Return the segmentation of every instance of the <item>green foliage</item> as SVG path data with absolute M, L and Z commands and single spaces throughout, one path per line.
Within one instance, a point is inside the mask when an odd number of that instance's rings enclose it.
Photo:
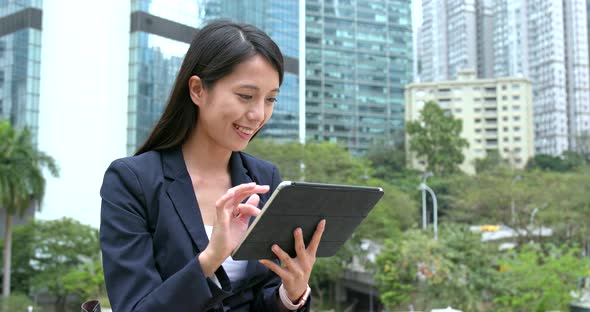
M 383 141 L 378 141 L 370 146 L 366 154 L 366 158 L 370 161 L 374 170 L 374 177 L 387 181 L 390 181 L 399 177 L 406 167 L 406 161 L 405 148 L 402 143 L 395 144 L 391 142 Z
M 380 242 L 387 238 L 397 237 L 400 231 L 407 229 L 413 226 L 418 219 L 416 207 L 416 202 L 406 194 L 400 191 L 396 188 L 380 180 L 375 179 L 367 181 L 366 185 L 371 186 L 378 186 L 383 188 L 384 194 L 382 198 L 364 221 L 354 233 L 362 238 L 369 239 Z
M 416 153 L 418 157 L 422 157 L 426 160 L 427 166 L 427 170 L 439 174 L 443 174 L 452 173 L 458 171 L 458 165 L 464 161 L 463 148 L 468 147 L 468 142 L 460 136 L 462 129 L 462 121 L 453 117 L 452 115 L 446 115 L 442 108 L 433 102 L 427 102 L 424 106 L 419 120 L 406 123 L 406 132 L 410 137 L 410 150 Z
M 401 241 L 388 240 L 384 245 L 381 253 L 377 259 L 378 271 L 376 275 L 381 295 L 381 299 L 388 308 L 394 310 L 412 303 L 417 310 L 428 310 L 433 307 L 442 306 L 451 306 L 467 311 L 476 311 L 491 298 L 491 294 L 495 292 L 497 274 L 494 266 L 497 254 L 492 246 L 481 243 L 480 236 L 461 226 L 442 226 L 438 242 L 433 240 L 430 232 L 412 230 L 405 233 Z
M 564 245 L 560 247 L 550 245 L 545 252 L 537 245 L 528 245 L 518 252 L 514 252 L 500 262 L 503 271 L 501 275 L 501 284 L 504 289 L 503 293 L 494 299 L 498 307 L 498 311 L 567 311 L 571 299 L 570 292 L 577 290 L 578 279 L 587 275 L 590 268 L 590 262 L 587 257 L 582 259 L 580 249 L 570 248 Z
M 541 226 L 553 228 L 553 240 L 585 240 L 589 231 L 590 213 L 590 195 L 587 191 L 587 185 L 590 185 L 590 175 L 585 172 L 560 173 L 539 171 L 525 172 L 501 169 L 494 171 L 489 171 L 473 176 L 464 176 L 456 178 L 451 189 L 450 200 L 453 209 L 449 209 L 448 218 L 456 222 L 467 222 L 473 224 L 504 224 L 520 229 L 523 233 L 516 243 L 525 243 L 533 239 L 541 242 L 533 229 Z M 536 208 L 535 216 L 531 225 L 531 218 Z
M 5 232 L 4 257 L 3 262 L 5 275 L 3 279 L 3 295 L 8 297 L 11 288 L 10 284 L 12 271 L 10 262 L 12 249 L 11 238 L 12 229 L 11 218 L 14 214 L 21 216 L 34 202 L 39 209 L 45 192 L 45 179 L 43 175 L 43 168 L 47 168 L 53 176 L 58 176 L 58 169 L 53 158 L 38 150 L 33 142 L 30 131 L 26 128 L 22 130 L 17 130 L 11 127 L 10 123 L 0 119 L 0 209 L 4 209 L 6 217 L 5 224 Z
M 42 311 L 40 307 L 36 306 L 30 298 L 23 294 L 18 293 L 14 293 L 7 297 L 0 297 L 0 312 L 28 311 L 29 306 L 33 307 L 33 312 L 38 312 Z
M 475 159 L 475 169 L 477 173 L 481 173 L 485 171 L 492 171 L 497 168 L 501 166 L 505 167 L 509 166 L 509 162 L 501 157 L 498 150 L 492 150 L 487 152 L 486 157 L 481 159 Z
M 44 153 L 37 150 L 33 142 L 30 131 L 26 128 L 20 131 L 12 128 L 8 121 L 0 121 L 0 207 L 6 210 L 9 215 L 21 215 L 30 205 L 32 199 L 40 206 L 45 190 L 45 180 L 43 176 L 43 168 L 47 168 L 53 176 L 58 176 L 58 169 L 53 159 Z
M 302 144 L 294 142 L 286 143 L 280 143 L 266 139 L 256 139 L 250 143 L 246 151 L 256 156 L 274 163 L 280 168 L 281 175 L 284 180 L 307 181 L 330 183 L 352 183 L 365 180 L 372 175 L 371 169 L 367 160 L 353 157 L 345 148 L 336 144 L 327 142 L 313 142 Z
M 48 221 L 33 220 L 28 224 L 16 227 L 14 233 L 14 241 L 19 243 L 19 247 L 13 256 L 15 267 L 18 271 L 19 277 L 23 279 L 23 286 L 28 288 L 17 290 L 29 293 L 37 294 L 41 292 L 56 296 L 56 310 L 62 310 L 66 295 L 72 294 L 79 295 L 83 300 L 96 298 L 104 293 L 104 280 L 99 252 L 98 230 L 68 218 L 63 219 Z

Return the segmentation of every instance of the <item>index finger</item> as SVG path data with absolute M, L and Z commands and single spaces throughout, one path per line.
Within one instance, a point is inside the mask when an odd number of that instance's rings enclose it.
M 322 219 L 318 224 L 310 242 L 308 245 L 307 249 L 309 254 L 313 255 L 315 257 L 321 238 L 325 229 L 326 221 L 325 219 Z
M 254 194 L 262 194 L 268 192 L 270 188 L 268 185 L 258 185 L 254 183 L 249 184 L 245 184 L 239 185 L 229 190 L 234 190 L 235 194 L 234 199 L 234 204 L 241 203 L 245 199 L 250 196 Z

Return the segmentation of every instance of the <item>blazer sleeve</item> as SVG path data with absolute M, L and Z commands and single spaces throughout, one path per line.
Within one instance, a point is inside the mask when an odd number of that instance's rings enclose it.
M 137 175 L 123 159 L 113 162 L 106 172 L 101 190 L 102 203 L 101 210 L 100 242 L 102 251 L 105 282 L 109 299 L 114 311 L 120 312 L 135 311 L 204 311 L 218 304 L 230 294 L 231 287 L 228 279 L 221 279 L 221 289 L 205 276 L 198 260 L 198 255 L 172 276 L 163 281 L 157 270 L 154 255 L 152 237 L 148 227 L 146 196 Z
M 254 291 L 257 295 L 251 311 L 265 311 L 280 312 L 282 304 L 278 294 L 278 289 L 282 283 L 279 277 L 273 272 L 269 270 L 263 282 L 258 287 L 254 287 Z M 282 180 L 280 177 L 279 170 L 273 165 L 271 188 L 271 192 L 275 190 Z M 298 310 L 298 312 L 311 311 L 311 294 L 304 306 Z

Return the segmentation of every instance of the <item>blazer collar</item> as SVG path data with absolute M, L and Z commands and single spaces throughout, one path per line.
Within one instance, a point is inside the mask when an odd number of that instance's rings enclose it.
M 183 157 L 181 147 L 177 147 L 169 150 L 162 151 L 163 171 L 165 177 L 174 180 L 180 180 L 184 182 L 192 183 Z M 232 186 L 236 186 L 245 183 L 252 182 L 252 179 L 249 175 L 249 171 L 246 167 L 240 152 L 232 152 L 229 162 Z
M 173 149 L 162 151 L 163 173 L 166 178 L 172 180 L 167 189 L 167 193 L 184 225 L 196 245 L 200 251 L 204 250 L 208 243 L 208 239 L 203 224 L 202 217 L 194 191 L 191 179 L 185 164 L 181 148 L 178 147 Z M 250 182 L 253 180 L 250 177 L 239 152 L 232 152 L 229 163 L 232 186 Z

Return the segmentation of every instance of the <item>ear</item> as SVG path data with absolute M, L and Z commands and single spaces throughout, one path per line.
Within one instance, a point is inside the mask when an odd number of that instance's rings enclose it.
M 194 75 L 189 78 L 189 94 L 193 103 L 198 106 L 200 106 L 203 98 L 204 93 L 204 89 L 200 77 Z

